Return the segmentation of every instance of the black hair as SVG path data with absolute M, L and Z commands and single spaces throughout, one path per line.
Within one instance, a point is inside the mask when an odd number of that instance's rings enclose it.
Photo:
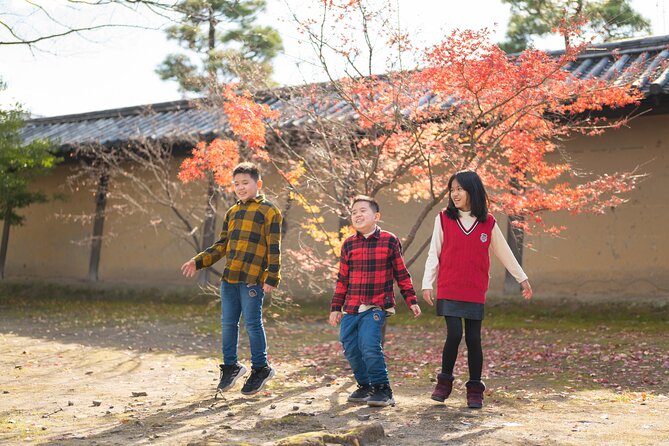
M 260 172 L 258 168 L 254 163 L 248 162 L 243 162 L 234 167 L 232 175 L 233 177 L 238 174 L 247 174 L 251 176 L 256 183 L 261 177 Z
M 469 195 L 471 210 L 472 215 L 480 222 L 485 222 L 488 215 L 488 209 L 489 199 L 481 179 L 477 173 L 471 170 L 463 170 L 457 172 L 451 176 L 448 182 L 448 188 L 450 192 L 454 180 L 457 180 L 460 185 Z M 459 212 L 454 203 L 449 192 L 449 198 L 446 213 L 448 217 L 455 220 L 459 217 Z
M 351 207 L 358 202 L 368 202 L 373 211 L 377 213 L 380 212 L 380 208 L 378 202 L 377 202 L 371 197 L 364 195 L 358 195 L 354 197 L 352 202 Z

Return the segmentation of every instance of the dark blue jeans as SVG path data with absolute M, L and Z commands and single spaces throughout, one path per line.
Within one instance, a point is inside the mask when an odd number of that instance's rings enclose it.
M 361 385 L 372 384 L 389 384 L 382 343 L 382 329 L 386 316 L 385 311 L 378 309 L 372 309 L 358 314 L 344 314 L 341 321 L 340 338 L 346 357 L 350 365 L 357 383 Z
M 222 351 L 225 365 L 232 365 L 238 362 L 237 352 L 238 344 L 240 315 L 244 317 L 244 324 L 249 337 L 252 367 L 259 368 L 267 365 L 266 338 L 262 318 L 262 307 L 264 296 L 262 285 L 249 285 L 244 283 L 232 284 L 222 280 L 221 285 L 221 311 L 222 333 Z

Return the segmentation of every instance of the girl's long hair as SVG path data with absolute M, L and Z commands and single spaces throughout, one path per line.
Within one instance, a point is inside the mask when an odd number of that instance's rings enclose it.
M 488 209 L 489 199 L 481 179 L 477 173 L 471 170 L 463 170 L 457 172 L 451 176 L 448 182 L 448 188 L 450 192 L 454 180 L 457 180 L 460 185 L 469 195 L 472 215 L 480 222 L 485 222 L 488 216 Z M 446 213 L 448 217 L 454 220 L 459 217 L 459 212 L 454 203 L 449 192 L 449 198 Z

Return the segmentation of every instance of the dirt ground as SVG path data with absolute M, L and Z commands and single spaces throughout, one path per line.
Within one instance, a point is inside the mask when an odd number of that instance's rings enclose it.
M 414 339 L 413 355 L 388 355 L 397 404 L 393 407 L 374 409 L 345 402 L 354 387 L 338 349 L 335 331 L 319 319 L 268 323 L 268 339 L 277 376 L 261 394 L 245 398 L 239 391 L 242 384 L 215 398 L 219 343 L 215 331 L 202 330 L 197 324 L 216 324 L 215 310 L 198 321 L 192 308 L 175 318 L 128 319 L 96 313 L 100 317 L 83 319 L 79 309 L 63 310 L 52 316 L 43 310 L 30 313 L 10 311 L 0 301 L 0 397 L 0 444 L 106 445 L 175 444 L 235 444 L 270 445 L 285 437 L 315 431 L 340 432 L 380 422 L 386 435 L 369 443 L 377 445 L 490 445 L 511 444 L 534 445 L 669 445 L 669 389 L 661 378 L 668 375 L 664 362 L 638 362 L 637 368 L 649 367 L 645 385 L 627 381 L 622 385 L 611 384 L 618 374 L 634 374 L 633 368 L 621 373 L 608 353 L 599 355 L 614 366 L 601 373 L 599 363 L 586 364 L 600 382 L 569 372 L 569 379 L 556 369 L 568 366 L 571 356 L 564 356 L 557 367 L 546 358 L 529 359 L 537 366 L 528 373 L 517 373 L 509 369 L 494 374 L 494 364 L 486 367 L 488 389 L 483 410 L 468 410 L 464 402 L 464 380 L 458 379 L 452 396 L 442 405 L 429 399 L 433 384 L 429 381 L 437 364 L 422 362 L 420 344 L 429 338 L 421 325 L 390 325 L 387 352 L 398 351 L 403 339 Z M 498 346 L 486 344 L 487 362 L 497 361 Z M 248 359 L 247 340 L 243 331 L 240 337 L 240 358 Z M 439 344 L 424 349 L 430 361 L 439 354 Z M 457 362 L 464 378 L 466 362 Z M 528 370 L 526 363 L 520 360 L 515 367 Z M 650 334 L 665 339 L 666 331 Z M 499 330 L 491 329 L 487 334 L 492 339 Z M 538 331 L 527 335 L 536 340 Z M 648 340 L 647 332 L 638 336 Z

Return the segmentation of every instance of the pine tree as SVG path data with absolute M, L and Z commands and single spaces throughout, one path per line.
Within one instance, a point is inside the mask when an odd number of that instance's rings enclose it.
M 170 54 L 156 70 L 162 80 L 176 80 L 182 92 L 207 93 L 217 89 L 221 83 L 236 82 L 252 86 L 268 80 L 272 72 L 271 61 L 282 48 L 282 41 L 277 31 L 273 27 L 257 25 L 256 21 L 259 14 L 264 11 L 266 4 L 265 0 L 184 0 L 174 7 L 182 16 L 179 24 L 167 28 L 167 38 L 177 41 L 185 49 L 194 54 Z
M 609 41 L 632 36 L 639 33 L 650 34 L 650 24 L 648 20 L 633 9 L 629 0 L 502 0 L 506 4 L 510 5 L 512 14 L 509 23 L 505 41 L 499 46 L 508 53 L 520 52 L 527 48 L 532 42 L 532 37 L 541 37 L 551 34 L 566 21 L 587 21 L 587 31 L 601 35 L 605 41 Z M 565 46 L 569 45 L 569 39 L 565 37 Z

